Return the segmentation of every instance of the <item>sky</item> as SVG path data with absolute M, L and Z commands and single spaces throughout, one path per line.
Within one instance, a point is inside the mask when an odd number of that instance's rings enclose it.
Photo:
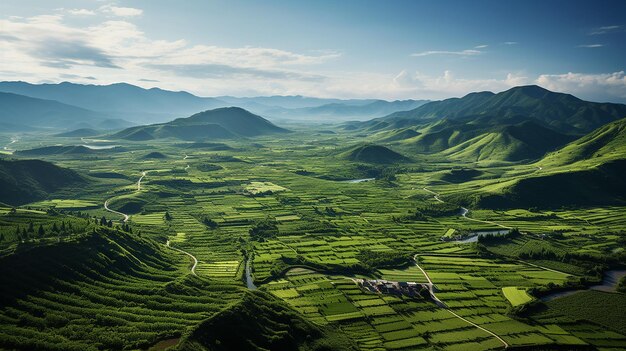
M 437 99 L 462 96 L 473 91 L 502 91 L 517 85 L 537 84 L 551 90 L 570 93 L 591 101 L 626 102 L 626 1 L 533 0 L 419 1 L 290 0 L 242 1 L 187 0 L 183 1 L 146 0 L 81 0 L 2 0 L 0 4 L 0 80 L 21 80 L 33 83 L 53 83 L 65 81 L 87 84 L 105 84 L 125 82 L 147 88 L 156 87 L 171 90 L 185 90 L 201 96 L 221 96 L 301 95 L 332 98 Z

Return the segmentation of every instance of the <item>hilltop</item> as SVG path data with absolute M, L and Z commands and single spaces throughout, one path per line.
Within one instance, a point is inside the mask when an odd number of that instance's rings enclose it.
M 278 127 L 265 119 L 241 108 L 231 107 L 205 111 L 186 118 L 179 118 L 170 122 L 129 128 L 119 132 L 110 137 L 131 140 L 146 140 L 166 138 L 173 138 L 191 141 L 197 141 L 213 139 L 234 139 L 244 137 L 252 137 L 269 134 L 286 133 L 285 129 Z
M 404 156 L 384 146 L 371 144 L 366 144 L 368 145 L 357 146 L 343 153 L 341 156 L 351 161 L 360 162 L 380 164 L 387 164 L 407 161 L 408 159 Z
M 53 136 L 60 137 L 87 137 L 94 136 L 102 134 L 102 132 L 89 128 L 80 128 L 70 131 L 56 134 Z
M 0 201 L 12 205 L 19 205 L 47 198 L 48 194 L 70 186 L 84 186 L 88 181 L 73 170 L 60 167 L 48 162 L 37 160 L 18 160 L 12 161 L 4 160 L 0 160 Z
M 284 303 L 268 293 L 258 291 L 246 292 L 241 301 L 200 324 L 180 345 L 180 350 L 204 350 L 208 351 L 229 350 L 253 351 L 258 350 L 294 350 L 357 350 L 347 337 L 331 330 L 308 321 Z

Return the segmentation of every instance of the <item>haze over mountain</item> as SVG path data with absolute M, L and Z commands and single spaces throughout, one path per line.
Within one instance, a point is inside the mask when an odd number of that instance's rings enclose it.
M 95 127 L 105 129 L 114 129 L 131 125 L 131 123 L 119 119 L 115 119 L 106 114 L 82 108 L 61 103 L 57 101 L 40 99 L 11 93 L 0 93 L 0 125 L 6 130 L 20 131 L 51 128 L 62 129 L 88 128 Z
M 184 91 L 170 91 L 157 88 L 146 89 L 126 83 L 119 83 L 107 85 L 88 85 L 65 82 L 57 84 L 32 84 L 25 82 L 8 82 L 0 82 L 0 91 L 12 93 L 40 99 L 53 100 L 108 116 L 108 118 L 119 118 L 141 124 L 163 122 L 209 109 L 234 106 L 241 107 L 271 119 L 289 119 L 314 121 L 361 120 L 383 116 L 393 112 L 412 109 L 423 104 L 427 100 L 414 100 L 388 101 L 372 99 L 327 99 L 298 96 L 274 96 L 241 98 L 226 96 L 214 97 L 200 97 Z
M 216 139 L 235 139 L 245 137 L 252 137 L 269 134 L 284 133 L 288 131 L 275 125 L 263 118 L 241 108 L 235 107 L 230 107 L 205 111 L 186 118 L 179 118 L 166 123 L 134 127 L 123 130 L 110 137 L 137 141 L 166 138 L 172 138 L 193 141 L 200 141 Z

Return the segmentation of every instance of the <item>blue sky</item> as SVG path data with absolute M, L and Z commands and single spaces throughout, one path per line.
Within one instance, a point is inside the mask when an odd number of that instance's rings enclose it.
M 157 86 L 168 89 L 189 91 L 204 96 L 227 95 L 247 96 L 297 94 L 322 97 L 403 99 L 410 98 L 440 99 L 482 90 L 502 91 L 514 85 L 537 84 L 553 90 L 568 92 L 589 100 L 626 102 L 626 1 L 287 1 L 56 1 L 4 0 L 0 5 L 0 79 L 39 82 L 73 81 L 81 83 L 104 84 L 122 81 L 147 87 Z

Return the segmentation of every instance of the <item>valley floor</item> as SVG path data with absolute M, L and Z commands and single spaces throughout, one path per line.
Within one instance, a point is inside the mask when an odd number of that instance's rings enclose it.
M 49 155 L 45 159 L 88 176 L 90 184 L 56 192 L 48 199 L 17 207 L 0 206 L 1 286 L 16 286 L 2 294 L 0 349 L 143 349 L 182 348 L 198 343 L 211 350 L 220 341 L 199 332 L 198 325 L 217 317 L 230 321 L 222 312 L 234 306 L 247 309 L 247 287 L 257 286 L 264 299 L 276 299 L 275 309 L 290 308 L 322 335 L 332 329 L 347 339 L 340 344 L 364 350 L 487 350 L 520 347 L 617 350 L 626 348 L 626 327 L 623 322 L 625 293 L 588 291 L 543 303 L 540 298 L 558 289 L 582 289 L 601 280 L 603 271 L 624 266 L 625 206 L 490 209 L 476 208 L 466 195 L 497 190 L 512 179 L 549 171 L 532 165 L 505 163 L 490 165 L 452 162 L 440 155 L 426 156 L 397 165 L 351 162 L 341 156 L 345 149 L 359 140 L 349 134 L 319 134 L 299 132 L 277 139 L 269 138 L 202 145 L 174 141 L 122 142 L 123 151 L 82 155 Z M 354 283 L 356 278 L 428 284 L 430 291 L 418 297 L 366 291 Z M 482 175 L 459 181 L 448 178 L 452 169 L 474 168 Z M 24 135 L 12 147 L 35 147 L 42 136 Z M 466 241 L 478 232 L 502 231 L 501 235 Z M 165 157 L 156 159 L 143 157 L 156 150 Z M 63 143 L 84 143 L 79 139 L 63 138 Z M 72 224 L 73 231 L 52 228 Z M 252 274 L 245 275 L 248 260 Z M 583 306 L 605 306 L 590 310 Z M 26 230 L 33 222 L 34 232 Z M 40 225 L 44 234 L 35 233 Z

